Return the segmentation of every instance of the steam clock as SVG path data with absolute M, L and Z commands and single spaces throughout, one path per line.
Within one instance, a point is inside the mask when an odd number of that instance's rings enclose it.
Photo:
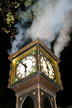
M 36 40 L 34 41 L 23 48 L 14 54 L 13 53 L 10 57 L 9 55 L 9 59 L 11 62 L 10 71 L 9 84 L 9 88 L 13 89 L 15 91 L 16 95 L 16 108 L 57 108 L 56 103 L 56 92 L 62 89 L 62 86 L 59 72 L 58 67 L 59 59 L 43 44 L 40 40 Z

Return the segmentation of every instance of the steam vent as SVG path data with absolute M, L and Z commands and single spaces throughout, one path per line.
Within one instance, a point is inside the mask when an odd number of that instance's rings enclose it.
M 15 91 L 16 95 L 16 108 L 57 108 L 56 101 L 56 92 L 61 90 L 62 88 L 63 90 L 62 85 L 60 75 L 58 67 L 58 64 L 60 60 L 42 43 L 39 39 L 37 39 L 23 48 L 21 49 L 17 52 L 8 57 L 11 62 L 10 68 L 9 87 L 10 88 Z

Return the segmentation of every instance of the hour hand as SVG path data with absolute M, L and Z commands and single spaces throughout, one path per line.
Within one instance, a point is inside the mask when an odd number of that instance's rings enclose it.
M 25 64 L 27 63 L 24 64 L 25 68 L 25 73 L 26 71 L 27 65 Z
M 25 67 L 25 73 L 26 71 L 27 66 L 26 63 L 24 65 L 21 61 L 20 63 Z

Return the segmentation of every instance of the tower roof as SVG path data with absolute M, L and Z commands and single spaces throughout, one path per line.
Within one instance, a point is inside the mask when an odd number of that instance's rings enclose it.
M 57 58 L 49 48 L 46 48 L 48 47 L 44 44 L 42 44 L 44 43 L 39 40 L 41 39 L 38 39 L 30 43 L 21 49 L 19 50 L 15 53 L 9 56 L 8 59 L 11 60 L 15 58 L 22 53 L 29 49 L 38 44 L 46 50 L 55 60 L 55 61 L 59 63 L 60 62 L 59 58 Z

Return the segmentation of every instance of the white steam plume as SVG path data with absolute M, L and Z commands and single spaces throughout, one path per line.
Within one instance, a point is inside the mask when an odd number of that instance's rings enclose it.
M 19 34 L 17 35 L 15 40 L 12 43 L 12 48 L 11 53 L 17 52 L 18 48 L 17 46 L 25 41 L 24 39 L 28 38 L 28 37 L 33 39 L 31 40 L 35 40 L 38 36 L 50 49 L 51 45 L 51 41 L 52 42 L 56 39 L 54 46 L 54 51 L 55 53 L 59 58 L 60 54 L 60 53 L 64 48 L 70 40 L 70 38 L 68 34 L 69 31 L 72 25 L 72 16 L 70 15 L 69 15 L 72 10 L 72 0 L 59 0 L 56 2 L 53 0 L 39 0 L 38 3 L 38 7 L 35 5 L 32 6 L 31 9 L 33 12 L 35 17 L 31 26 L 31 27 L 25 30 L 23 29 L 25 28 L 22 28 L 20 24 L 17 24 L 17 29 L 19 30 Z M 23 22 L 23 16 L 22 18 L 22 24 Z M 60 34 L 58 36 L 58 38 L 56 34 Z M 21 34 L 23 34 L 23 30 L 24 31 L 24 35 Z M 22 13 L 24 13 L 23 10 Z M 27 17 L 29 17 L 28 15 Z
M 21 24 L 16 24 L 15 26 L 17 29 L 18 34 L 15 36 L 15 40 L 10 42 L 12 43 L 12 47 L 11 51 L 7 51 L 10 53 L 8 54 L 12 54 L 19 50 L 22 45 L 24 44 L 25 40 L 24 36 L 25 34 L 25 28 L 24 30 L 22 26 L 21 28 Z
M 69 33 L 71 32 L 72 20 L 72 12 L 70 13 L 69 13 L 64 22 L 65 22 L 63 28 L 60 33 L 59 38 L 58 36 L 57 40 L 54 45 L 54 52 L 56 56 L 60 57 L 60 53 L 64 48 L 64 47 L 68 45 L 68 41 L 69 42 L 71 38 L 70 39 Z

